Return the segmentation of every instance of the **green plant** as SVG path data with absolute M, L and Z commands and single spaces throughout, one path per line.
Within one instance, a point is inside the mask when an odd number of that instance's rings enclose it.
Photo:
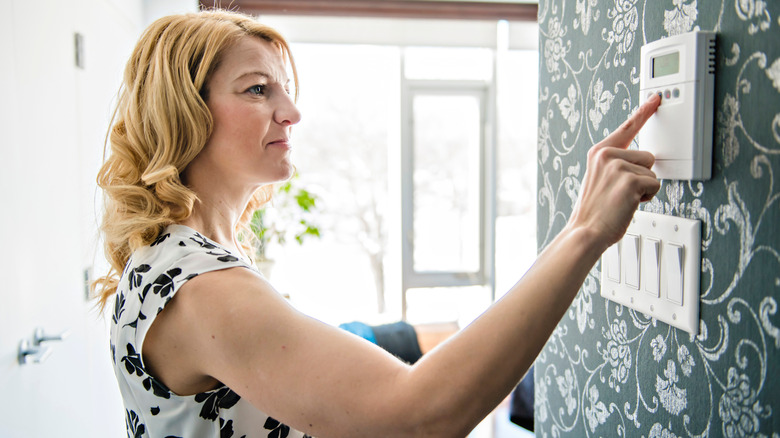
M 249 224 L 249 228 L 255 238 L 253 244 L 256 261 L 264 261 L 269 259 L 267 252 L 270 245 L 284 246 L 290 238 L 300 244 L 308 237 L 320 238 L 321 234 L 317 219 L 319 197 L 314 193 L 296 185 L 298 174 L 296 173 L 292 178 L 279 186 L 270 203 L 254 212 Z

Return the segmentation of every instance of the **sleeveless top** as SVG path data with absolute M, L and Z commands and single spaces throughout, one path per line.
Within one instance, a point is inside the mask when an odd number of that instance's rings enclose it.
M 153 243 L 134 252 L 125 267 L 118 286 L 111 327 L 110 348 L 115 371 L 124 404 L 128 437 L 237 438 L 266 437 L 270 438 L 307 437 L 263 413 L 226 386 L 194 395 L 182 396 L 175 394 L 153 376 L 146 372 L 141 352 L 146 334 L 157 316 L 186 281 L 200 274 L 222 269 L 240 267 L 256 270 L 250 262 L 186 226 L 170 224 Z

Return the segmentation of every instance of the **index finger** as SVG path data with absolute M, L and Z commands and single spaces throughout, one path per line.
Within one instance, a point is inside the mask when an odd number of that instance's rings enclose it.
M 660 95 L 653 94 L 647 101 L 616 130 L 601 142 L 604 146 L 616 147 L 626 149 L 634 138 L 639 132 L 649 118 L 655 113 L 661 102 Z

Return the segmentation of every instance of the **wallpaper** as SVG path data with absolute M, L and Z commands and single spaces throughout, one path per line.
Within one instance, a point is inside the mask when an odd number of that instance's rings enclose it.
M 539 437 L 780 437 L 780 270 L 780 182 L 774 180 L 780 173 L 780 0 L 539 0 L 540 78 L 538 139 L 538 246 L 541 251 L 561 229 L 570 215 L 584 175 L 587 149 L 623 122 L 638 105 L 640 47 L 647 42 L 697 29 L 718 32 L 717 51 L 713 177 L 708 181 L 663 181 L 659 195 L 640 209 L 702 220 L 701 308 L 699 336 L 694 336 L 599 296 L 600 263 L 594 266 L 574 301 L 535 362 L 535 428 Z

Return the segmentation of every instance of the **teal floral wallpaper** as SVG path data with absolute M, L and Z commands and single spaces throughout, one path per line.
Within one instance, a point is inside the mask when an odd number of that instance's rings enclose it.
M 563 227 L 578 195 L 588 148 L 618 126 L 638 105 L 640 47 L 647 42 L 697 29 L 718 32 L 713 177 L 710 181 L 664 181 L 656 199 L 641 206 L 642 210 L 702 220 L 701 304 L 699 336 L 694 336 L 599 296 L 600 264 L 595 265 L 574 301 L 535 363 L 535 428 L 538 437 L 780 437 L 780 188 L 780 109 L 780 0 L 539 0 L 540 78 L 538 145 L 538 246 L 542 250 Z

